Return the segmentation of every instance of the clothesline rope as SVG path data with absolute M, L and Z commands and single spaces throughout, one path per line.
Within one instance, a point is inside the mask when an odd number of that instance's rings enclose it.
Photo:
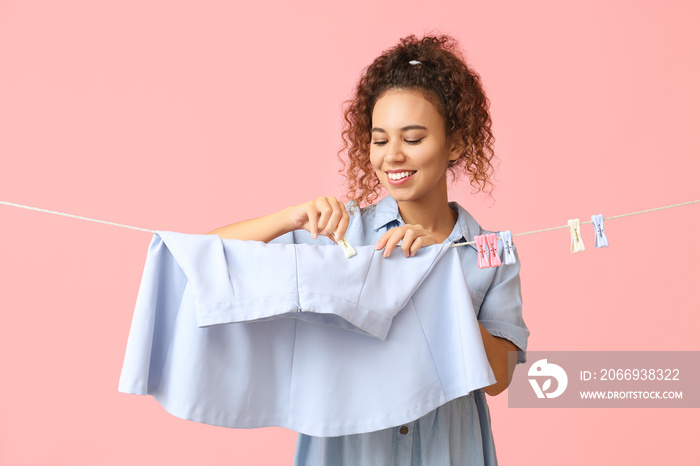
M 149 229 L 96 219 L 36 207 L 13 203 L 0 200 L 0 204 L 41 212 L 47 213 L 88 221 L 110 225 L 129 229 L 153 233 L 157 231 Z M 700 200 L 694 200 L 685 202 L 633 212 L 606 217 L 603 220 L 611 220 L 636 215 L 644 214 L 656 211 L 679 207 L 697 203 L 700 203 Z M 561 229 L 566 229 L 569 225 L 563 225 L 525 232 L 512 234 L 512 237 L 522 236 L 534 234 Z M 473 240 L 468 242 L 454 243 L 451 247 L 464 246 L 476 243 Z M 593 223 L 591 220 L 580 222 L 581 225 Z
M 655 211 L 673 208 L 698 203 L 700 202 L 700 200 L 694 200 L 682 203 L 653 208 L 640 211 L 622 214 L 606 217 L 604 217 L 604 220 L 609 220 L 636 215 L 649 213 Z M 568 229 L 569 225 L 563 225 L 525 232 L 519 233 L 513 233 L 511 237 L 530 235 L 560 229 Z M 470 241 L 468 242 L 454 243 L 452 247 L 475 244 L 475 241 Z M 581 222 L 580 225 L 589 224 L 594 223 L 590 220 Z
M 50 210 L 19 204 L 4 201 L 0 201 L 1 204 L 42 212 L 73 218 L 88 221 L 110 225 L 129 229 L 153 233 L 157 231 L 138 227 L 122 224 L 96 219 Z

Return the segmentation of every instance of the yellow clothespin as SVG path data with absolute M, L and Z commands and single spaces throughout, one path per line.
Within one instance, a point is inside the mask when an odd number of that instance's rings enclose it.
M 581 252 L 585 250 L 580 230 L 580 221 L 577 217 L 576 219 L 568 219 L 568 224 L 571 235 L 571 249 L 570 249 L 572 253 Z
M 346 257 L 349 258 L 355 255 L 356 255 L 356 251 L 354 249 L 350 244 L 344 236 L 343 238 L 342 238 L 338 240 L 336 239 L 337 244 L 341 246 L 343 250 Z M 335 233 L 332 233 L 333 238 L 336 238 Z

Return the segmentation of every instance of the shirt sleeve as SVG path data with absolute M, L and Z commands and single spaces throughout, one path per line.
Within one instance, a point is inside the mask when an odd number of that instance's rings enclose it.
M 495 272 L 492 283 L 485 294 L 478 316 L 478 320 L 488 332 L 494 336 L 504 338 L 510 341 L 519 348 L 517 363 L 526 363 L 526 353 L 529 331 L 523 319 L 522 312 L 522 301 L 520 275 L 520 263 L 517 252 L 514 247 L 516 259 L 515 264 L 504 265 L 494 268 Z M 499 241 L 499 249 L 503 248 Z

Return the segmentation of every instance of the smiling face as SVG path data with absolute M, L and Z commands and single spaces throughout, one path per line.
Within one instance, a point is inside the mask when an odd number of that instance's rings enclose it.
M 434 105 L 417 90 L 389 90 L 378 99 L 372 113 L 372 136 L 370 150 L 370 161 L 381 183 L 398 202 L 417 202 L 422 204 L 436 202 L 446 202 L 447 195 L 446 172 L 449 161 L 458 159 L 460 151 L 446 139 L 445 121 Z

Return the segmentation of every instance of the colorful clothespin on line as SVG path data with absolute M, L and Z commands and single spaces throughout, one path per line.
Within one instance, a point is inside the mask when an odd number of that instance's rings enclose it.
M 356 251 L 354 249 L 350 244 L 344 236 L 340 240 L 336 239 L 336 236 L 333 232 L 332 234 L 333 238 L 336 240 L 337 244 L 341 246 L 343 250 L 346 257 L 347 258 L 349 258 L 356 255 Z
M 497 248 L 497 237 L 496 233 L 490 233 L 485 235 L 488 248 L 489 248 L 489 259 L 491 267 L 500 267 L 502 264 Z
M 514 252 L 514 246 L 512 240 L 512 235 L 510 230 L 500 231 L 500 237 L 503 244 L 504 256 L 504 264 L 515 264 L 516 260 Z
M 490 260 L 490 255 L 487 241 L 485 235 L 475 235 L 474 239 L 476 246 L 478 257 L 478 266 L 480 269 L 487 268 L 491 267 Z
M 500 267 L 502 264 L 497 248 L 497 242 L 498 238 L 495 232 L 483 235 L 476 235 L 474 238 L 478 255 L 478 268 Z
M 571 236 L 571 246 L 570 250 L 572 253 L 581 252 L 585 250 L 580 230 L 580 221 L 577 217 L 576 219 L 569 219 L 567 223 L 568 224 Z
M 591 219 L 594 226 L 595 232 L 595 248 L 608 247 L 609 245 L 603 226 L 604 222 L 604 218 L 602 214 L 591 215 Z

